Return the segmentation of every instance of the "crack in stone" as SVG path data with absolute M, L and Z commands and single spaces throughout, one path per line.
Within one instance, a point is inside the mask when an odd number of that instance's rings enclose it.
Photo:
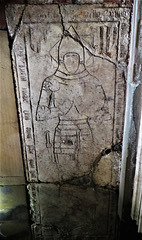
M 71 37 L 74 41 L 78 42 L 82 47 L 89 51 L 89 54 L 90 52 L 93 56 L 98 57 L 102 59 L 104 59 L 114 64 L 118 67 L 118 62 L 116 62 L 105 56 L 99 55 L 101 54 L 97 54 L 93 51 L 95 51 L 94 49 L 90 48 L 89 44 L 82 39 L 81 38 L 78 34 L 74 27 L 72 26 L 76 34 L 77 38 L 74 37 L 69 31 L 65 29 L 64 21 L 64 17 L 63 17 L 60 5 L 58 3 L 59 13 L 61 18 L 61 22 L 63 30 L 63 35 L 62 37 L 63 39 L 63 36 L 67 36 Z M 60 43 L 59 46 L 60 48 Z M 61 40 L 62 41 L 62 38 Z
M 91 171 L 87 174 L 85 174 L 81 176 L 72 177 L 71 179 L 67 180 L 65 180 L 61 182 L 60 183 L 61 186 L 65 184 L 76 185 L 91 186 L 92 186 L 93 182 L 92 181 L 91 175 Z
M 27 6 L 25 5 L 23 10 L 22 11 L 21 15 L 17 24 L 15 28 L 15 30 L 13 36 L 11 38 L 14 40 L 16 36 L 18 30 L 19 30 L 22 23 L 23 16 Z
M 58 49 L 58 57 L 59 55 L 59 51 L 60 45 L 64 36 L 68 36 L 77 42 L 93 56 L 96 57 L 100 57 L 98 58 L 104 59 L 112 63 L 118 67 L 119 69 L 123 69 L 124 73 L 122 74 L 125 74 L 126 68 L 126 64 L 124 63 L 119 63 L 112 60 L 108 57 L 100 55 L 95 53 L 95 49 L 94 49 L 85 41 L 80 37 L 74 28 L 73 26 L 73 28 L 75 32 L 75 36 L 68 30 L 65 29 L 64 18 L 64 17 L 62 14 L 61 4 L 60 6 L 58 3 L 59 13 L 61 18 L 62 30 L 63 31 L 62 34 L 61 40 Z M 103 156 L 107 155 L 112 152 L 121 152 L 121 143 L 117 143 L 117 144 L 110 146 L 110 148 L 107 148 L 101 151 L 101 152 L 96 158 L 93 163 L 93 168 L 91 169 L 89 174 L 92 172 L 99 162 Z M 16 26 L 13 37 L 14 39 L 16 35 L 18 30 L 20 29 L 22 23 L 23 17 L 26 7 L 27 6 L 25 6 L 20 17 L 17 25 Z M 75 181 L 86 176 L 88 176 L 88 173 L 87 175 L 79 176 L 72 178 L 74 179 L 66 180 L 67 181 L 61 180 L 60 184 L 61 183 L 68 183 L 72 184 L 71 181 Z M 106 95 L 104 90 L 101 85 L 101 87 L 104 93 L 105 99 L 106 100 L 107 100 Z M 52 96 L 50 96 L 49 103 L 49 105 L 52 101 Z M 57 162 L 55 158 L 55 161 L 59 169 L 58 165 L 58 161 Z M 90 176 L 90 181 L 92 181 L 91 177 Z M 53 150 L 53 154 L 55 155 L 55 153 Z M 12 37 L 11 40 L 13 40 Z M 91 128 L 90 129 L 91 131 Z M 55 130 L 56 132 L 56 129 Z M 55 138 L 55 135 L 54 136 Z M 55 185 L 55 182 L 54 183 Z
M 98 54 L 96 54 L 94 49 L 91 48 L 87 42 L 82 39 L 81 38 L 78 34 L 74 27 L 72 26 L 75 32 L 77 37 L 74 37 L 66 28 L 65 30 L 64 19 L 61 9 L 61 7 L 58 3 L 59 13 L 61 17 L 61 22 L 63 30 L 63 34 L 60 42 L 61 44 L 62 39 L 64 36 L 68 36 L 72 38 L 73 40 L 77 42 L 91 54 L 92 56 L 100 58 L 106 60 L 115 65 L 116 68 L 121 70 L 124 72 L 125 78 L 127 74 L 127 63 L 121 63 L 117 61 L 113 61 L 111 58 Z M 59 50 L 60 45 L 59 43 L 58 52 Z
M 69 36 L 74 40 L 79 43 L 80 43 L 80 45 L 88 51 L 92 56 L 100 58 L 108 61 L 117 66 L 118 66 L 118 63 L 105 56 L 103 56 L 99 54 L 97 54 L 93 51 L 96 51 L 90 47 L 89 44 L 82 39 L 81 38 L 77 33 L 75 30 L 77 38 L 73 37 L 69 31 L 67 30 L 65 30 L 65 34 L 68 36 Z
M 65 180 L 60 179 L 59 181 L 51 182 L 43 182 L 45 183 L 59 185 L 61 186 L 65 184 L 75 185 L 80 186 L 80 185 L 85 186 L 94 186 L 93 179 L 93 175 L 94 171 L 101 159 L 103 157 L 113 152 L 121 153 L 122 149 L 122 143 L 120 142 L 116 143 L 118 144 L 113 145 L 109 148 L 106 148 L 101 151 L 98 155 L 95 160 L 92 164 L 92 168 L 89 172 L 89 173 L 79 176 L 73 177 L 71 179 Z M 116 189 L 118 187 L 108 186 L 110 188 Z M 106 188 L 107 188 L 107 186 L 101 186 L 99 187 Z M 36 183 L 42 183 L 40 181 Z M 60 169 L 57 170 L 60 171 Z M 58 168 L 58 163 L 57 166 Z M 56 162 L 57 164 L 57 161 Z
M 122 144 L 123 143 L 120 142 L 116 143 L 117 144 L 111 146 L 111 148 L 107 148 L 102 150 L 98 155 L 93 163 L 93 167 L 92 172 L 94 169 L 98 164 L 102 157 L 107 155 L 112 152 L 114 152 L 121 153 L 122 151 Z
M 65 28 L 63 19 L 63 15 L 62 14 L 60 5 L 58 4 L 59 13 L 61 20 L 61 22 L 63 30 L 63 34 L 64 36 Z

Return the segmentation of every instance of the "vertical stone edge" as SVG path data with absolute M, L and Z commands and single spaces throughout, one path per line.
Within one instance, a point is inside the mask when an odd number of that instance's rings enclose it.
M 127 83 L 126 102 L 125 113 L 124 126 L 123 141 L 122 156 L 121 173 L 120 182 L 119 199 L 118 210 L 119 216 L 121 220 L 128 221 L 130 218 L 130 216 L 132 200 L 133 176 L 133 171 L 135 155 L 136 147 L 136 131 L 134 122 L 133 117 L 133 109 L 134 93 L 136 88 L 136 84 L 133 84 L 134 74 L 134 68 L 136 49 L 136 43 L 137 35 L 139 7 L 140 1 L 134 1 L 131 28 L 130 45 L 129 56 L 130 54 L 129 61 L 127 75 Z

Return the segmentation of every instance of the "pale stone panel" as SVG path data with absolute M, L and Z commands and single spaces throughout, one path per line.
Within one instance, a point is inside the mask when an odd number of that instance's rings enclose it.
M 0 115 L 0 127 L 1 131 L 0 148 L 0 184 L 11 184 L 20 183 L 20 184 L 25 182 L 24 178 L 23 163 L 21 151 L 19 132 L 18 122 L 14 91 L 14 87 L 12 73 L 10 57 L 10 52 L 8 43 L 8 39 L 7 32 L 3 31 L 0 31 L 0 72 L 1 70 L 0 79 L 1 88 L 0 101 L 1 108 Z
M 123 116 L 124 108 L 124 95 L 125 85 L 124 70 L 126 66 L 122 66 L 127 56 L 128 43 L 122 38 L 129 34 L 129 28 L 127 23 L 124 36 L 120 34 L 122 30 L 120 26 L 121 22 L 128 23 L 130 16 L 130 8 L 102 8 L 101 5 L 81 5 L 48 5 L 27 5 L 23 13 L 21 21 L 15 37 L 12 51 L 14 72 L 16 81 L 23 141 L 24 156 L 27 167 L 27 181 L 57 182 L 69 180 L 89 174 L 92 170 L 93 164 L 104 149 L 110 149 L 115 145 L 122 141 Z M 124 42 L 123 56 L 119 56 L 121 51 L 119 46 L 122 41 Z

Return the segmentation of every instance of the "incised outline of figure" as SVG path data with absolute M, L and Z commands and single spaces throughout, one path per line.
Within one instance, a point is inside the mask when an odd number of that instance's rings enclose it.
M 69 166 L 72 161 L 74 167 L 78 166 L 81 170 L 83 172 L 90 168 L 93 159 L 94 139 L 95 137 L 92 130 L 91 123 L 95 124 L 99 119 L 104 116 L 104 110 L 106 118 L 110 119 L 110 114 L 106 111 L 108 102 L 104 89 L 99 80 L 90 74 L 87 70 L 85 64 L 85 51 L 82 45 L 71 37 L 64 35 L 58 43 L 51 49 L 50 53 L 52 57 L 58 64 L 57 69 L 53 75 L 47 77 L 43 82 L 41 89 L 36 115 L 36 121 L 47 121 L 47 130 L 46 134 L 47 142 L 47 148 L 53 148 L 54 161 L 60 165 Z M 58 120 L 55 130 L 54 135 L 51 140 L 50 127 L 48 124 L 49 119 Z M 58 50 L 58 56 L 57 53 L 57 48 Z M 101 111 L 101 117 L 100 116 Z

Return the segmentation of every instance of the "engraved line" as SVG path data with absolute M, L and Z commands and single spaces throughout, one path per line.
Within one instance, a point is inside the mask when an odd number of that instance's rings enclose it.
M 113 23 L 111 22 L 115 23 L 119 21 L 112 21 L 114 20 L 106 21 L 92 21 L 94 20 L 90 21 L 92 20 L 84 21 L 77 21 L 73 20 L 75 21 L 71 20 L 73 21 L 68 21 L 68 23 L 77 23 L 75 24 L 82 23 L 101 23 L 99 22 L 103 23 L 103 24 L 108 22 L 109 23 Z
M 117 71 L 115 67 L 115 79 L 114 94 L 114 99 L 113 110 L 114 108 L 113 117 L 113 122 L 112 137 L 112 145 L 116 144 L 116 141 L 114 144 L 114 135 L 116 135 L 116 119 L 117 113 L 115 112 L 116 110 L 116 99 L 117 101 L 116 94 L 116 85 L 117 87 L 116 81 L 116 77 L 118 77 Z
M 15 37 L 17 33 L 17 32 L 20 28 L 22 23 L 22 19 L 27 6 L 25 5 L 23 9 L 20 17 L 15 29 L 13 37 L 15 40 Z
M 116 79 L 118 76 L 118 72 L 116 68 L 115 69 L 115 80 L 114 95 L 114 106 L 113 121 L 113 133 L 112 140 L 112 144 L 114 144 L 114 139 L 116 139 L 116 120 L 118 113 L 116 111 L 116 99 L 117 101 L 116 94 L 116 89 L 117 85 L 116 83 Z M 120 34 L 120 22 L 118 22 L 118 28 L 117 43 L 117 49 L 116 60 L 118 63 L 118 56 L 119 52 L 118 51 L 118 47 L 120 50 L 120 38 L 119 40 Z

